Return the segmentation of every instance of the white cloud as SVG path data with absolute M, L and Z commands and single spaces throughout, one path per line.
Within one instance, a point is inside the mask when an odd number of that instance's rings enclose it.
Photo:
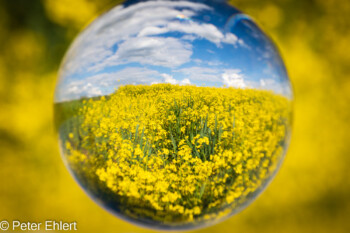
M 277 79 L 271 78 L 266 78 L 264 79 L 260 79 L 259 84 L 261 85 L 256 88 L 271 90 L 276 93 L 279 94 L 281 94 L 291 98 L 292 96 L 291 88 L 289 83 L 286 81 L 281 81 Z
M 177 15 L 182 14 L 192 17 L 200 11 L 205 10 L 213 10 L 205 4 L 199 3 L 195 3 L 184 1 L 149 1 L 135 4 L 126 8 L 120 6 L 108 12 L 96 20 L 75 40 L 68 53 L 62 67 L 62 76 L 69 76 L 76 73 L 84 72 L 88 69 L 95 70 L 95 65 L 101 69 L 105 68 L 104 61 L 114 55 L 112 50 L 113 46 L 136 36 L 143 29 L 149 27 L 156 27 L 160 25 L 165 25 L 171 20 L 175 19 Z M 186 8 L 182 10 L 178 10 L 179 7 Z M 149 57 L 150 62 L 153 57 Z
M 205 23 L 200 24 L 193 21 L 174 21 L 177 15 L 185 15 L 190 18 L 199 14 L 202 10 L 212 11 L 213 9 L 204 4 L 196 2 L 178 1 L 148 1 L 146 2 L 141 2 L 125 8 L 121 6 L 112 10 L 96 20 L 78 37 L 68 53 L 67 58 L 63 64 L 62 71 L 62 76 L 67 76 L 88 71 L 97 72 L 102 70 L 107 67 L 130 62 L 138 62 L 142 64 L 146 64 L 169 67 L 177 67 L 189 61 L 192 54 L 192 48 L 188 42 L 199 38 L 208 40 L 219 46 L 223 43 L 227 43 L 235 45 L 241 41 L 232 33 L 223 34 L 217 27 L 211 24 Z M 160 37 L 158 36 L 167 32 L 179 32 L 185 34 L 183 38 Z
M 240 70 L 238 69 L 233 69 L 229 70 L 226 70 L 225 73 L 222 74 L 222 79 L 224 84 L 229 87 L 244 88 L 246 87 L 246 84 Z
M 225 72 L 223 75 L 221 70 L 215 67 L 223 64 L 216 61 L 203 61 L 197 60 L 197 67 L 175 69 L 189 62 L 193 53 L 191 41 L 198 39 L 205 39 L 220 47 L 224 43 L 234 45 L 244 45 L 244 42 L 232 33 L 224 33 L 213 24 L 205 23 L 199 23 L 193 20 L 181 21 L 176 20 L 176 16 L 182 14 L 189 18 L 196 16 L 205 10 L 210 11 L 214 10 L 203 3 L 183 1 L 148 1 L 134 4 L 126 8 L 120 6 L 110 11 L 92 23 L 75 41 L 71 47 L 63 63 L 60 83 L 57 94 L 58 100 L 79 98 L 83 96 L 92 96 L 105 94 L 113 87 L 123 84 L 162 83 L 162 82 L 173 83 L 182 85 L 191 84 L 191 80 L 215 82 L 225 82 L 230 85 L 242 86 L 246 84 L 235 74 Z M 121 65 L 130 63 L 137 63 L 144 65 L 162 66 L 173 69 L 173 72 L 179 72 L 183 74 L 183 80 L 178 80 L 170 75 L 166 77 L 157 71 L 138 67 L 130 67 L 116 72 L 99 74 L 79 80 L 76 75 L 83 75 L 88 72 L 97 73 L 108 67 Z M 161 35 L 168 32 L 176 32 L 183 33 L 183 37 L 165 37 Z
M 167 83 L 175 85 L 175 84 L 184 85 L 190 85 L 191 83 L 191 81 L 187 78 L 184 79 L 180 81 L 175 79 L 174 77 L 173 79 L 173 76 L 164 73 L 165 74 L 162 74 L 163 79 L 164 77 L 164 83 Z M 157 83 L 153 83 L 151 84 L 155 84 Z
M 191 81 L 187 78 L 183 79 L 181 82 L 180 80 L 180 85 L 190 85 L 191 83 Z
M 163 28 L 158 27 L 154 26 L 151 26 L 147 27 L 141 30 L 139 34 L 138 33 L 138 37 L 142 37 L 152 35 L 156 35 L 163 34 L 168 32 L 168 29 L 163 27 Z
M 114 91 L 114 89 L 121 85 L 133 84 L 134 85 L 143 84 L 147 85 L 151 84 L 166 83 L 184 85 L 190 85 L 191 83 L 190 79 L 186 78 L 182 80 L 178 80 L 174 78 L 170 75 L 165 73 L 159 73 L 158 71 L 145 68 L 137 67 L 130 67 L 123 69 L 116 72 L 99 74 L 83 79 L 75 80 L 68 83 L 63 83 L 65 82 L 59 84 L 56 91 L 55 102 L 60 102 L 74 99 L 78 99 L 82 97 L 90 97 L 109 94 Z
M 148 84 L 154 82 L 162 82 L 163 77 L 157 71 L 144 68 L 136 67 L 129 67 L 122 70 L 116 72 L 99 74 L 89 77 L 85 79 L 74 80 L 67 83 L 63 82 L 58 85 L 56 92 L 55 101 L 58 102 L 81 98 L 82 97 L 89 97 L 101 95 L 105 95 L 111 93 L 114 89 L 121 85 L 132 84 Z
M 166 83 L 173 84 L 177 84 L 177 80 L 172 77 L 171 75 L 167 74 L 162 74 L 163 78 L 164 78 L 164 82 Z
M 60 101 L 63 99 L 63 100 L 72 99 L 69 97 L 79 97 L 79 98 L 83 96 L 86 97 L 90 97 L 102 95 L 102 92 L 99 87 L 95 86 L 89 82 L 88 83 L 84 83 L 80 82 L 79 83 L 70 85 L 66 88 L 62 90 L 61 88 L 61 92 L 64 96 L 64 98 L 61 98 Z
M 189 61 L 192 54 L 192 48 L 191 44 L 183 42 L 177 39 L 173 38 L 149 37 L 136 37 L 125 41 L 119 45 L 119 47 L 116 53 L 108 58 L 102 63 L 100 63 L 94 66 L 90 67 L 89 71 L 98 71 L 102 69 L 107 66 L 113 66 L 126 63 L 137 62 L 141 64 L 145 64 L 161 66 L 168 67 L 176 67 L 181 65 Z
M 262 87 L 266 86 L 266 83 L 264 79 L 260 79 L 260 86 Z
M 217 27 L 212 24 L 200 24 L 193 21 L 185 22 L 178 22 L 174 21 L 176 22 L 171 22 L 166 24 L 161 27 L 151 26 L 144 28 L 141 31 L 138 35 L 139 37 L 146 36 L 153 36 L 163 34 L 169 32 L 177 32 L 186 33 L 186 35 L 182 38 L 186 40 L 193 40 L 197 38 L 202 38 L 210 41 L 218 46 L 221 46 L 221 43 L 226 43 L 231 44 L 236 46 L 239 41 L 238 37 L 234 34 L 230 33 L 223 34 Z
M 162 34 L 169 32 L 173 32 L 175 31 L 190 34 L 196 35 L 198 37 L 207 39 L 212 42 L 216 44 L 220 44 L 220 39 L 223 38 L 223 35 L 214 25 L 210 24 L 199 24 L 191 21 L 189 22 L 178 22 L 174 21 L 176 22 L 169 22 L 161 27 L 157 27 L 153 26 L 144 28 L 139 34 L 138 36 L 152 36 Z
M 202 81 L 215 82 L 221 82 L 221 76 L 220 71 L 219 69 L 204 67 L 197 66 L 195 67 L 184 68 L 180 69 L 174 70 L 174 72 L 178 72 L 188 76 L 186 77 L 192 80 Z
M 231 33 L 227 33 L 222 40 L 222 42 L 234 45 L 235 46 L 237 45 L 238 41 L 239 41 L 237 36 Z
M 198 38 L 193 35 L 188 35 L 188 34 L 183 36 L 182 35 L 181 40 L 190 41 L 192 42 L 193 41 Z

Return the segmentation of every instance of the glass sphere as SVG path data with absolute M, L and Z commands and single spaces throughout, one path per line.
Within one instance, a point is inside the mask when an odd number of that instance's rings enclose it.
M 92 22 L 76 39 L 68 51 L 62 63 L 55 95 L 55 114 L 61 151 L 65 163 L 77 181 L 93 200 L 115 215 L 130 222 L 147 227 L 161 229 L 188 229 L 210 225 L 239 212 L 257 197 L 275 174 L 284 157 L 290 137 L 292 90 L 283 62 L 275 46 L 250 17 L 222 1 L 197 1 L 193 0 L 173 1 L 128 1 L 115 7 Z

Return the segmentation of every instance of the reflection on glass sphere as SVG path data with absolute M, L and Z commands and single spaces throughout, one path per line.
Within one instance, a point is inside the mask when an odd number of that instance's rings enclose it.
M 187 229 L 209 225 L 237 213 L 250 203 L 266 186 L 276 172 L 283 159 L 289 140 L 292 93 L 286 70 L 278 52 L 271 41 L 248 16 L 222 1 L 128 1 L 114 8 L 97 19 L 81 33 L 71 46 L 62 64 L 55 94 L 55 113 L 61 149 L 65 162 L 78 182 L 95 201 L 114 214 L 128 221 L 147 227 L 163 229 Z

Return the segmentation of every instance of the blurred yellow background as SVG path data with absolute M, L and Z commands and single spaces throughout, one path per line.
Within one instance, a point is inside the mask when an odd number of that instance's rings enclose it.
M 278 45 L 284 58 L 295 92 L 295 102 L 294 125 L 291 145 L 280 171 L 265 192 L 251 205 L 241 213 L 217 225 L 193 232 L 350 232 L 350 148 L 349 144 L 350 120 L 350 0 L 231 0 L 232 4 L 253 17 Z M 77 221 L 78 232 L 130 233 L 135 232 L 152 232 L 122 221 L 113 216 L 94 203 L 77 185 L 64 166 L 59 153 L 57 140 L 53 125 L 53 94 L 59 64 L 69 44 L 83 27 L 96 16 L 113 3 L 109 0 L 1 0 L 0 5 L 0 206 L 0 219 L 43 222 L 48 219 L 71 221 Z

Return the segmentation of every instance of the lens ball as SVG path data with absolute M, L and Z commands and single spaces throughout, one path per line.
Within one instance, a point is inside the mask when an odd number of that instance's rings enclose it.
M 77 181 L 93 200 L 115 215 L 129 222 L 154 229 L 190 229 L 210 225 L 237 213 L 250 204 L 264 189 L 276 173 L 283 159 L 289 143 L 293 95 L 290 82 L 282 60 L 274 44 L 250 17 L 223 1 L 190 0 L 176 1 L 127 1 L 115 7 L 92 22 L 75 40 L 69 49 L 61 66 L 55 94 L 55 119 L 62 156 L 67 166 Z

